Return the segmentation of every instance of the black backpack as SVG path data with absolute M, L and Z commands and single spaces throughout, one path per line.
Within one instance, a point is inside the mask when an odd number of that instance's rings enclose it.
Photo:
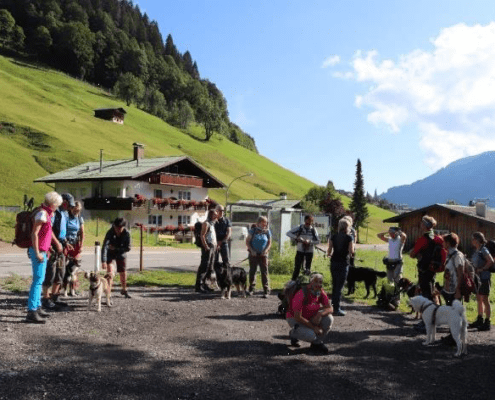
M 435 273 L 439 273 L 445 271 L 445 267 L 447 251 L 442 245 L 436 242 L 427 234 L 425 236 L 428 241 L 428 245 L 424 252 L 422 253 L 422 257 L 420 263 L 420 269 L 424 271 L 429 270 Z
M 201 235 L 202 227 L 203 223 L 199 221 L 194 224 L 194 231 L 195 243 L 197 247 L 201 248 L 203 247 L 201 239 Z

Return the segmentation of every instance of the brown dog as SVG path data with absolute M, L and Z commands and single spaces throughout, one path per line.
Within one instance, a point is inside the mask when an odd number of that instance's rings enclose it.
M 416 296 L 421 295 L 421 290 L 418 284 L 412 283 L 409 279 L 405 278 L 401 278 L 398 283 L 399 288 L 401 293 L 406 293 L 410 299 Z M 441 295 L 440 290 L 438 283 L 436 282 L 432 292 L 433 302 L 437 305 L 442 305 Z M 419 312 L 416 312 L 415 319 L 419 319 L 421 317 Z M 415 312 L 411 306 L 411 314 Z
M 89 294 L 88 311 L 90 311 L 92 302 L 95 297 L 97 301 L 97 311 L 101 313 L 101 299 L 103 294 L 107 295 L 106 296 L 107 302 L 107 306 L 110 307 L 112 306 L 111 297 L 111 288 L 110 283 L 113 278 L 113 273 L 108 273 L 103 277 L 95 272 L 86 272 L 85 276 L 89 281 L 90 285 L 89 290 Z

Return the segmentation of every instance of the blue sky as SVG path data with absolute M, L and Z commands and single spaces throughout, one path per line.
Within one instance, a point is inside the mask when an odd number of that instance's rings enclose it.
M 390 187 L 410 183 L 427 176 L 456 159 L 495 149 L 495 49 L 495 3 L 488 1 L 364 1 L 198 0 L 167 2 L 156 0 L 134 0 L 149 18 L 158 22 L 164 40 L 170 32 L 180 52 L 189 50 L 199 69 L 201 76 L 215 83 L 227 99 L 231 120 L 255 138 L 260 153 L 318 184 L 332 180 L 337 188 L 352 190 L 357 159 L 361 159 L 366 191 L 382 193 Z

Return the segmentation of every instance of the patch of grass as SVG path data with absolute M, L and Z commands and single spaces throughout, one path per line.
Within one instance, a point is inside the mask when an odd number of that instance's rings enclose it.
M 28 291 L 31 283 L 31 278 L 23 277 L 17 274 L 12 274 L 7 277 L 0 279 L 0 286 L 2 289 L 10 291 L 16 293 L 20 293 Z

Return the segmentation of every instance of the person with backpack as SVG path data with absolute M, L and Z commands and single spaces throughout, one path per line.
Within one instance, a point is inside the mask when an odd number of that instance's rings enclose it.
M 224 265 L 230 265 L 230 242 L 232 230 L 232 226 L 230 220 L 225 217 L 224 212 L 224 207 L 220 204 L 215 207 L 217 215 L 217 220 L 215 224 L 215 230 L 217 242 L 217 249 L 215 258 L 215 262 L 218 262 L 220 254 Z
M 350 260 L 354 255 L 355 250 L 353 238 L 349 234 L 351 225 L 346 217 L 340 219 L 338 225 L 338 233 L 333 235 L 329 238 L 328 245 L 327 256 L 331 258 L 330 265 L 330 270 L 332 278 L 332 297 L 333 315 L 340 316 L 345 316 L 346 312 L 340 306 L 342 291 L 346 280 L 350 265 Z
M 217 213 L 214 209 L 208 211 L 207 218 L 201 225 L 201 229 L 199 234 L 196 239 L 201 245 L 201 259 L 196 278 L 195 291 L 201 293 L 206 293 L 210 290 L 206 284 L 206 280 L 211 274 L 213 270 L 217 246 L 217 242 L 215 228 L 215 223 L 217 219 Z M 196 233 L 196 225 L 195 227 L 195 235 Z
M 101 253 L 102 269 L 107 271 L 110 276 L 113 276 L 112 262 L 115 260 L 118 274 L 119 272 L 121 287 L 121 293 L 125 298 L 129 299 L 132 297 L 128 294 L 127 285 L 127 279 L 126 264 L 127 252 L 129 252 L 131 248 L 131 237 L 129 232 L 126 228 L 127 221 L 120 216 L 113 221 L 112 226 L 107 232 L 104 239 Z M 110 279 L 110 288 L 112 287 L 113 279 Z
M 58 252 L 52 249 L 47 263 L 47 269 L 43 286 L 43 298 L 42 302 L 45 309 L 52 310 L 58 310 L 60 306 L 66 306 L 67 304 L 58 301 L 65 271 L 65 256 L 67 249 L 71 250 L 74 248 L 66 241 L 68 214 L 68 209 L 75 206 L 74 197 L 69 193 L 65 193 L 61 195 L 63 201 L 52 217 L 52 226 L 53 232 L 61 244 L 63 248 L 62 252 Z
M 490 270 L 494 263 L 494 260 L 486 246 L 487 242 L 482 232 L 475 232 L 472 236 L 472 244 L 475 249 L 472 258 L 472 262 L 475 270 L 476 278 L 478 282 L 478 288 L 476 296 L 478 309 L 478 316 L 476 320 L 468 326 L 471 328 L 476 328 L 480 331 L 487 331 L 491 329 L 490 323 L 491 311 L 491 307 L 489 299 L 491 282 L 491 274 Z M 485 318 L 483 321 L 483 314 L 485 314 Z
M 268 222 L 266 217 L 262 216 L 258 218 L 256 225 L 249 230 L 246 240 L 246 244 L 249 254 L 249 282 L 248 295 L 253 295 L 256 281 L 256 274 L 258 265 L 260 269 L 263 288 L 264 291 L 263 298 L 267 298 L 270 292 L 268 272 L 268 256 L 272 240 L 272 234 L 268 226 Z
M 453 233 L 448 234 L 443 236 L 444 246 L 447 251 L 447 257 L 445 265 L 444 280 L 444 284 L 441 293 L 444 298 L 446 305 L 451 306 L 454 300 L 461 300 L 462 298 L 461 290 L 462 280 L 464 273 L 465 257 L 463 253 L 458 250 L 459 238 L 457 234 Z M 452 345 L 457 344 L 450 333 L 448 336 L 442 337 L 442 341 L 447 344 Z
M 57 252 L 62 252 L 62 246 L 53 233 L 52 228 L 52 215 L 62 203 L 62 197 L 56 192 L 50 192 L 45 195 L 44 203 L 32 213 L 32 218 L 31 244 L 27 251 L 32 264 L 33 278 L 29 293 L 26 322 L 33 323 L 46 323 L 45 318 L 49 315 L 41 309 L 41 293 L 47 267 L 47 254 L 53 241 Z
M 304 262 L 305 262 L 305 273 L 309 274 L 313 258 L 315 245 L 319 244 L 320 240 L 317 232 L 313 225 L 314 220 L 312 215 L 306 215 L 304 219 L 304 224 L 295 227 L 286 233 L 287 236 L 295 241 L 297 245 L 297 249 L 295 259 L 295 268 L 292 276 L 292 280 L 296 280 L 299 275 Z
M 81 214 L 82 206 L 80 202 L 76 200 L 75 206 L 69 208 L 66 241 L 72 246 L 72 250 L 65 249 L 64 253 L 67 261 L 63 283 L 63 287 L 62 291 L 64 295 L 69 294 L 71 296 L 75 296 L 75 289 L 77 281 L 77 276 L 75 273 L 78 267 L 80 266 L 81 254 L 84 238 L 84 220 Z M 69 290 L 67 293 L 67 288 L 69 285 Z
M 305 285 L 290 297 L 289 302 L 289 307 L 286 314 L 286 319 L 291 329 L 289 334 L 292 346 L 299 347 L 299 340 L 311 343 L 310 350 L 322 354 L 328 354 L 328 349 L 323 342 L 333 323 L 333 319 L 332 315 L 333 309 L 329 302 L 328 296 L 323 289 L 323 276 L 320 274 L 312 274 L 309 284 Z
M 433 301 L 433 291 L 436 272 L 443 272 L 447 253 L 443 246 L 443 238 L 435 234 L 433 230 L 437 223 L 433 217 L 426 215 L 421 218 L 420 228 L 424 231 L 423 235 L 419 237 L 410 253 L 410 258 L 417 258 L 418 278 L 418 282 L 421 291 L 421 295 Z M 417 330 L 424 332 L 425 328 L 424 321 L 421 320 L 416 326 Z

